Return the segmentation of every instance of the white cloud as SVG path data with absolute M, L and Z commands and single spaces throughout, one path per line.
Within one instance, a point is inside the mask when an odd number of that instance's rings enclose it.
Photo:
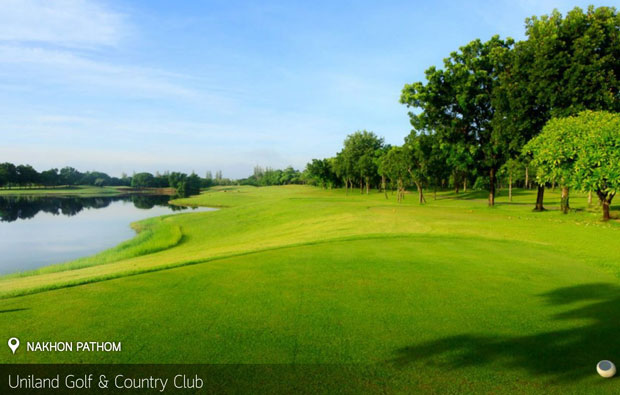
M 98 60 L 112 47 L 119 46 L 123 38 L 130 29 L 126 17 L 108 9 L 100 3 L 90 0 L 3 0 L 0 4 L 0 84 L 10 81 L 21 81 L 23 90 L 28 85 L 38 90 L 48 84 L 55 87 L 60 85 L 75 91 L 98 95 L 106 92 L 121 93 L 125 96 L 144 98 L 175 97 L 196 98 L 196 92 L 187 81 L 187 77 L 157 69 L 122 64 L 108 60 L 104 61 Z
M 82 0 L 3 0 L 1 5 L 0 18 L 0 41 L 34 42 L 75 47 L 109 46 L 115 45 L 120 41 L 126 30 L 123 15 L 109 10 L 94 1 Z
M 55 82 L 60 81 L 67 83 L 80 90 L 87 90 L 92 87 L 109 90 L 122 91 L 132 96 L 147 97 L 174 96 L 195 97 L 196 93 L 191 89 L 185 87 L 181 81 L 184 77 L 180 75 L 159 70 L 140 67 L 117 65 L 92 60 L 70 51 L 18 45 L 0 45 L 0 64 L 24 66 L 29 68 L 20 68 L 20 75 L 30 75 L 32 81 L 38 80 Z

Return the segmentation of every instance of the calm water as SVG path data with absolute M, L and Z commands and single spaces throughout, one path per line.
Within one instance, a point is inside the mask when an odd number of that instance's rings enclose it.
M 51 264 L 58 263 L 89 255 L 114 246 L 123 241 L 131 238 L 136 234 L 130 227 L 130 223 L 141 219 L 175 213 L 216 210 L 212 208 L 189 208 L 168 205 L 169 196 L 155 196 L 133 195 L 134 196 L 100 197 L 36 197 L 26 196 L 14 197 L 0 196 L 0 274 L 32 269 Z

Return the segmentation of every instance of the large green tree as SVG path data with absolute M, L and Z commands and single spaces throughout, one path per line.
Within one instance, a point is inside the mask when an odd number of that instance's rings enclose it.
M 489 205 L 494 205 L 497 170 L 503 164 L 506 154 L 505 139 L 500 135 L 501 129 L 496 130 L 493 126 L 494 113 L 493 98 L 494 91 L 499 82 L 499 76 L 505 67 L 509 51 L 513 44 L 511 39 L 503 40 L 496 36 L 487 41 L 475 40 L 464 46 L 444 60 L 444 69 L 432 67 L 426 71 L 426 83 L 419 82 L 405 85 L 401 95 L 401 102 L 409 107 L 422 109 L 420 113 L 409 112 L 411 123 L 415 131 L 422 132 L 426 131 L 436 133 L 443 143 L 463 146 L 473 159 L 472 163 L 479 172 L 488 174 L 490 187 L 489 194 Z
M 533 17 L 526 20 L 527 50 L 531 59 L 527 66 L 528 70 L 527 77 L 524 81 L 535 94 L 537 106 L 544 106 L 550 117 L 560 117 L 574 115 L 584 110 L 597 110 L 620 111 L 619 93 L 620 81 L 619 69 L 620 55 L 620 17 L 614 7 L 589 7 L 585 12 L 577 7 L 564 16 L 556 10 L 552 14 L 539 17 Z
M 544 128 L 542 132 L 525 146 L 525 150 L 533 155 L 533 162 L 538 168 L 537 177 L 543 182 L 551 177 L 561 178 L 565 184 L 584 191 L 595 191 L 599 198 L 603 209 L 603 219 L 607 221 L 610 217 L 610 203 L 620 187 L 620 114 L 601 111 L 585 111 L 576 116 L 571 117 L 551 119 Z
M 343 148 L 337 157 L 337 171 L 348 185 L 350 182 L 353 187 L 353 181 L 359 182 L 360 190 L 363 194 L 364 184 L 366 187 L 366 192 L 368 193 L 370 186 L 371 179 L 377 175 L 377 168 L 375 158 L 379 156 L 384 140 L 376 135 L 375 133 L 364 130 L 352 133 L 345 139 Z
M 443 150 L 436 134 L 418 134 L 413 130 L 405 139 L 404 147 L 406 148 L 409 160 L 407 170 L 418 191 L 418 199 L 420 204 L 426 202 L 423 191 L 424 187 L 432 183 L 435 187 L 439 185 L 442 179 L 444 179 L 450 174 L 446 164 L 447 153 Z
M 494 105 L 496 109 L 495 128 L 503 130 L 504 136 L 508 136 L 508 155 L 514 158 L 518 156 L 524 144 L 540 132 L 550 118 L 574 115 L 585 109 L 618 112 L 620 108 L 619 94 L 620 68 L 620 18 L 615 7 L 590 7 L 585 12 L 579 8 L 575 8 L 564 16 L 557 11 L 540 17 L 531 17 L 526 20 L 526 40 L 516 43 L 514 50 L 510 52 L 494 95 Z M 544 193 L 544 184 L 539 184 L 536 208 L 542 211 L 542 200 Z M 564 201 L 568 203 L 568 190 L 564 187 Z

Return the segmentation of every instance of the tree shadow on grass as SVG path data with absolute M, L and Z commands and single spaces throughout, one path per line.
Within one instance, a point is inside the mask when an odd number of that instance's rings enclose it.
M 465 192 L 460 190 L 458 194 L 453 191 L 449 191 L 451 193 L 440 196 L 435 200 L 488 200 L 489 196 L 489 190 L 473 190 L 471 189 Z M 532 190 L 514 189 L 512 193 L 513 197 L 525 196 L 528 195 L 532 197 L 532 205 L 534 205 L 536 197 L 534 192 Z M 508 197 L 508 188 L 504 189 L 497 189 L 495 197 L 500 198 Z M 425 194 L 432 197 L 433 196 L 432 191 L 425 191 Z
M 23 311 L 29 310 L 29 308 L 14 308 L 16 309 L 12 309 L 0 310 L 0 314 L 7 313 Z
M 398 356 L 390 362 L 402 367 L 415 362 L 424 362 L 431 366 L 451 369 L 478 366 L 494 370 L 501 369 L 515 369 L 524 370 L 533 375 L 547 377 L 553 382 L 570 382 L 594 375 L 597 362 L 604 359 L 620 362 L 620 287 L 613 284 L 598 283 L 563 288 L 541 295 L 551 305 L 564 305 L 579 304 L 572 309 L 551 318 L 555 320 L 570 320 L 576 322 L 573 328 L 517 337 L 495 336 L 484 336 L 472 334 L 465 334 L 407 347 L 398 350 Z

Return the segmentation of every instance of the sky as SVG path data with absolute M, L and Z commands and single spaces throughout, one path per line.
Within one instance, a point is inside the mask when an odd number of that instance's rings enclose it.
M 0 0 L 0 162 L 29 163 L 39 170 L 72 166 L 82 171 L 97 170 L 116 176 L 143 171 L 194 171 L 200 175 L 221 169 L 225 177 L 238 178 L 250 175 L 255 165 L 281 168 L 291 165 L 301 170 L 310 159 L 334 156 L 347 134 L 364 129 L 376 132 L 391 144 L 400 144 L 409 132 L 408 109 L 398 102 L 403 84 L 423 80 L 425 71 L 474 38 L 487 39 L 494 35 L 524 39 L 524 18 L 549 13 L 555 8 L 564 13 L 576 6 L 586 8 L 588 4 L 618 6 L 618 0 L 605 2 L 549 0 L 443 1 L 321 1 L 226 1 Z

